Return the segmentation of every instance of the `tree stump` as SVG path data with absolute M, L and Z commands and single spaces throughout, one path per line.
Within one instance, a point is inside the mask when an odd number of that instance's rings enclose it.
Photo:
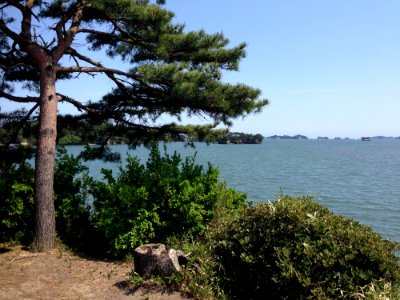
M 150 277 L 154 275 L 169 276 L 177 272 L 181 272 L 181 266 L 180 266 L 176 250 L 172 249 L 167 250 L 164 244 L 146 244 L 136 248 L 134 252 L 134 268 L 135 272 L 142 276 L 146 277 Z

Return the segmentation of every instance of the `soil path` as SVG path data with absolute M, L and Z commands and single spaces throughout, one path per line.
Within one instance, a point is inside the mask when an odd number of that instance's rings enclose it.
M 29 299 L 69 299 L 104 299 L 115 300 L 121 299 L 174 300 L 187 299 L 177 292 L 170 292 L 164 289 L 150 290 L 141 288 L 135 289 L 130 288 L 126 281 L 132 269 L 132 265 L 128 263 L 121 263 L 93 260 L 79 257 L 59 249 L 54 250 L 48 253 L 32 253 L 18 246 L 0 248 L 0 300 Z

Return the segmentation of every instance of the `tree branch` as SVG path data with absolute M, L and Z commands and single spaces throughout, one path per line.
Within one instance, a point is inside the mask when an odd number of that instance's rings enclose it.
M 8 0 L 4 2 L 7 2 L 5 6 L 1 8 L 3 8 L 6 7 L 10 5 L 13 6 L 22 12 L 26 11 L 26 12 L 31 14 L 33 16 L 39 21 L 39 19 L 37 15 L 36 16 L 32 10 L 32 9 L 34 1 L 30 0 L 26 1 L 27 2 L 25 6 L 19 3 L 23 1 Z
M 19 121 L 11 137 L 7 143 L 5 144 L 5 148 L 8 148 L 12 142 L 14 140 L 15 140 L 18 135 L 19 132 L 22 128 L 25 123 L 30 117 L 33 113 L 39 106 L 39 103 L 36 103 L 29 111 L 22 120 Z
M 89 108 L 81 102 L 74 99 L 65 95 L 58 93 L 57 92 L 57 96 L 60 98 L 57 100 L 67 102 L 73 105 L 80 111 L 85 111 L 89 113 L 96 114 L 98 114 L 98 112 Z
M 132 44 L 140 45 L 142 47 L 146 49 L 149 49 L 149 47 L 142 41 L 133 36 L 121 28 L 116 20 L 108 18 L 109 22 L 111 22 L 114 26 L 121 34 L 121 35 L 119 38 L 123 41 Z M 129 38 L 124 38 L 127 37 Z
M 27 0 L 25 6 L 21 8 L 19 8 L 22 13 L 23 16 L 21 22 L 21 35 L 25 40 L 30 41 L 31 41 L 31 34 L 30 29 L 31 31 L 32 12 L 31 8 L 33 7 L 34 1 L 35 0 Z
M 132 128 L 135 128 L 143 130 L 151 130 L 158 129 L 161 127 L 155 127 L 142 125 L 128 121 L 122 117 L 114 115 L 110 115 L 109 113 L 103 113 L 94 109 L 89 108 L 89 107 L 81 102 L 76 100 L 72 98 L 59 93 L 57 93 L 58 98 L 59 96 L 59 101 L 64 101 L 69 103 L 73 105 L 80 111 L 84 111 L 90 114 L 96 115 L 100 117 L 102 117 L 106 119 L 113 119 Z
M 19 35 L 7 27 L 7 26 L 3 19 L 0 19 L 0 30 L 4 32 L 8 37 L 19 44 L 25 45 L 29 43 L 29 40 L 27 40 L 23 38 Z
M 12 69 L 17 68 L 21 66 L 27 67 L 31 67 L 23 63 L 18 63 L 12 66 L 8 66 L 1 64 L 0 63 L 0 68 L 7 69 Z
M 141 80 L 141 77 L 137 75 L 125 72 L 120 70 L 108 68 L 100 65 L 99 67 L 81 67 L 77 66 L 73 67 L 66 67 L 56 66 L 55 68 L 56 72 L 72 73 L 76 72 L 83 73 L 106 73 L 107 75 L 112 74 L 116 75 L 120 75 L 139 81 Z
M 9 100 L 12 101 L 20 103 L 33 103 L 31 102 L 37 103 L 40 101 L 39 97 L 29 97 L 31 96 L 24 97 L 20 97 L 9 94 L 4 92 L 5 91 L 0 91 L 0 98 L 4 98 Z
M 127 43 L 140 46 L 144 48 L 148 49 L 148 47 L 145 43 L 138 39 L 119 29 L 119 27 L 116 27 L 122 34 L 118 35 L 111 33 L 104 32 L 86 28 L 79 28 L 78 32 L 81 33 L 86 33 L 105 37 L 106 38 L 112 40 L 116 40 L 118 41 Z M 112 24 L 115 26 L 114 23 Z
M 73 42 L 75 36 L 79 30 L 79 26 L 83 15 L 83 10 L 86 4 L 86 0 L 82 0 L 77 2 L 75 9 L 69 17 L 62 18 L 60 22 L 56 26 L 56 30 L 58 39 L 58 43 L 57 47 L 53 51 L 53 64 L 55 64 L 64 54 Z M 71 25 L 68 31 L 63 35 L 62 32 L 62 28 L 70 17 L 72 20 Z
M 3 32 L 23 49 L 34 59 L 38 61 L 43 58 L 44 55 L 46 55 L 45 50 L 37 44 L 31 41 L 31 35 L 30 31 L 31 27 L 31 17 L 33 14 L 31 10 L 34 0 L 28 0 L 25 7 L 18 8 L 22 11 L 23 17 L 21 23 L 21 34 L 18 34 L 11 30 L 6 24 L 3 19 L 0 19 L 0 30 Z
M 0 10 L 2 10 L 9 6 L 10 4 L 9 3 L 5 3 L 3 6 L 0 6 Z
M 67 52 L 69 54 L 74 58 L 77 58 L 99 68 L 104 68 L 104 66 L 99 62 L 95 61 L 88 57 L 81 54 L 77 51 L 74 49 L 70 47 Z M 104 70 L 104 72 L 120 89 L 125 90 L 126 88 L 121 82 L 123 81 L 122 80 L 115 77 L 114 74 L 117 74 L 113 72 L 105 72 Z M 124 74 L 118 74 L 121 75 L 126 76 L 126 77 L 134 79 L 143 83 L 140 78 L 139 76 L 132 77 L 133 75 L 129 73 L 124 72 Z M 77 66 L 80 67 L 78 63 L 77 62 Z

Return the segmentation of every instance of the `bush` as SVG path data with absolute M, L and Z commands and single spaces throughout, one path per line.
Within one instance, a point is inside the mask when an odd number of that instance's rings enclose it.
M 88 184 L 88 180 L 84 173 L 86 168 L 82 166 L 79 160 L 67 154 L 65 149 L 60 148 L 57 155 L 55 170 L 55 181 L 54 183 L 55 195 L 56 224 L 58 237 L 71 248 L 83 250 L 84 246 L 90 244 L 90 239 L 92 231 L 90 224 L 90 212 L 89 208 L 86 204 L 86 199 L 85 190 Z M 34 226 L 34 170 L 30 164 L 23 162 L 18 164 L 13 164 L 6 168 L 1 169 L 0 176 L 0 193 L 2 197 L 0 204 L 0 242 L 19 242 L 26 245 L 32 242 Z
M 177 154 L 161 156 L 157 146 L 153 144 L 147 164 L 141 164 L 137 158 L 129 157 L 127 166 L 120 169 L 120 175 L 115 179 L 110 170 L 103 170 L 104 181 L 95 181 L 87 175 L 87 167 L 83 166 L 80 159 L 67 154 L 64 148 L 59 148 L 55 167 L 54 187 L 55 193 L 56 227 L 59 239 L 68 246 L 76 250 L 102 255 L 107 252 L 116 255 L 124 254 L 142 243 L 153 241 L 163 241 L 169 236 L 186 233 L 195 236 L 203 233 L 207 225 L 222 208 L 226 211 L 243 207 L 246 196 L 233 191 L 218 180 L 218 170 L 209 165 L 207 169 L 195 163 L 195 157 L 189 157 L 184 160 Z M 2 197 L 0 204 L 0 242 L 17 241 L 26 244 L 32 240 L 34 225 L 34 170 L 27 162 L 0 168 L 0 190 Z M 88 199 L 93 199 L 93 210 L 88 205 Z
M 26 163 L 14 164 L 0 170 L 0 193 L 1 197 L 0 206 L 0 242 L 5 242 L 16 241 L 26 245 L 32 240 L 34 224 L 34 171 L 29 164 Z
M 94 229 L 90 221 L 90 208 L 87 203 L 88 191 L 91 181 L 88 175 L 88 168 L 82 165 L 79 159 L 71 155 L 69 155 L 64 147 L 59 147 L 55 167 L 54 184 L 56 219 L 56 228 L 59 239 L 69 247 L 76 250 L 93 250 Z
M 221 300 L 228 299 L 219 285 L 219 279 L 216 275 L 217 265 L 210 251 L 210 245 L 205 240 L 194 240 L 189 236 L 183 236 L 179 237 L 171 237 L 167 239 L 166 244 L 168 248 L 177 249 L 189 254 L 189 262 L 183 267 L 181 272 L 172 274 L 171 276 L 152 276 L 151 278 L 143 277 L 134 272 L 131 273 L 128 281 L 132 284 L 131 288 L 135 289 L 141 286 L 145 286 L 149 288 L 160 286 L 165 286 L 169 290 L 178 290 L 183 294 L 192 299 L 217 299 Z
M 285 197 L 273 203 L 260 204 L 246 208 L 234 217 L 225 221 L 222 226 L 214 227 L 210 232 L 210 238 L 213 242 L 213 251 L 216 259 L 220 265 L 220 275 L 224 291 L 235 299 L 298 299 L 311 298 L 315 299 L 352 298 L 362 287 L 373 283 L 378 286 L 383 282 L 399 285 L 400 279 L 399 266 L 395 251 L 399 249 L 398 244 L 383 239 L 369 228 L 349 219 L 332 214 L 328 209 L 316 203 L 310 198 L 297 198 Z
M 94 213 L 93 218 L 94 225 L 104 236 L 109 243 L 109 252 L 117 255 L 126 253 L 143 243 L 152 241 L 163 242 L 168 236 L 184 234 L 198 235 L 204 232 L 207 224 L 212 220 L 215 214 L 215 206 L 223 203 L 228 209 L 233 210 L 243 206 L 246 196 L 228 189 L 218 181 L 218 170 L 210 166 L 205 170 L 203 166 L 195 164 L 195 157 L 189 157 L 184 160 L 176 152 L 171 156 L 166 153 L 162 157 L 157 145 L 153 143 L 147 164 L 141 164 L 137 158 L 130 157 L 125 168 L 120 168 L 120 176 L 115 180 L 110 170 L 102 170 L 105 181 L 94 182 L 90 191 L 93 196 Z
M 82 140 L 80 136 L 73 134 L 66 134 L 59 139 L 58 144 L 61 145 L 77 145 L 82 144 Z

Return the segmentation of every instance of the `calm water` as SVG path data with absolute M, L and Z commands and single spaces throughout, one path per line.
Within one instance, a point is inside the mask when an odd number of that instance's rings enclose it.
M 383 236 L 400 242 L 400 140 L 363 142 L 354 140 L 264 140 L 263 145 L 223 145 L 213 144 L 208 146 L 201 143 L 196 144 L 196 149 L 188 148 L 181 143 L 174 143 L 168 144 L 168 152 L 178 151 L 183 156 L 196 154 L 196 162 L 205 164 L 209 161 L 220 170 L 220 177 L 227 182 L 228 186 L 232 187 L 239 191 L 247 193 L 248 199 L 257 202 L 273 200 L 281 194 L 286 194 L 298 196 L 311 195 L 320 203 L 328 207 L 334 212 L 357 220 L 364 224 L 371 226 Z M 125 146 L 114 146 L 114 150 L 121 152 L 124 161 L 128 153 L 139 157 L 143 163 L 147 160 L 148 149 L 141 147 L 135 150 L 130 150 Z M 98 161 L 88 163 L 92 174 L 97 177 L 102 167 L 111 168 L 118 172 L 118 164 L 105 163 Z M 77 153 L 82 147 L 67 147 L 71 153 Z

